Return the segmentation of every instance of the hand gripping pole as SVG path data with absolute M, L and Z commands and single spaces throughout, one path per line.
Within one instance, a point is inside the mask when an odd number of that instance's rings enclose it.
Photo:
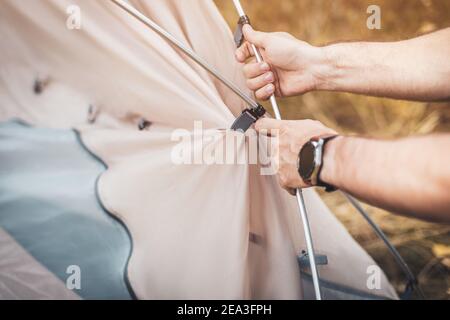
M 310 268 L 312 277 L 316 300 L 322 300 L 320 287 L 319 276 L 316 263 L 315 254 L 307 210 L 304 200 L 303 194 L 301 189 L 296 189 L 296 197 L 302 222 L 309 260 Z M 250 24 L 250 21 L 244 10 L 239 0 L 233 0 L 235 6 L 240 18 L 239 20 L 240 28 L 242 28 L 243 24 Z M 276 119 L 281 120 L 281 115 L 274 93 L 270 98 L 270 102 L 274 111 Z M 259 62 L 263 62 L 262 57 L 257 47 L 253 44 L 251 44 L 252 49 L 256 59 Z M 242 44 L 242 29 L 241 32 L 241 38 L 237 39 L 239 36 L 238 32 L 235 36 L 236 44 Z

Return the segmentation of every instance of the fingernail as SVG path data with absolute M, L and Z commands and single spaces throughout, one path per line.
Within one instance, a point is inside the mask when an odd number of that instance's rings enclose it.
M 261 69 L 262 71 L 266 71 L 270 70 L 270 69 L 269 65 L 265 62 L 261 64 Z
M 271 73 L 269 73 L 265 76 L 264 80 L 268 82 L 272 82 L 274 80 L 273 73 L 269 72 Z
M 272 94 L 274 90 L 274 86 L 271 84 L 266 87 L 266 91 L 268 94 Z

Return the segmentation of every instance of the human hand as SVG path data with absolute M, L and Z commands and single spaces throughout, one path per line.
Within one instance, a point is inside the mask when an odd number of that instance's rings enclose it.
M 311 138 L 335 134 L 337 133 L 333 130 L 328 128 L 318 121 L 310 120 L 284 121 L 266 118 L 262 118 L 256 122 L 255 129 L 261 134 L 267 134 L 275 138 L 275 144 L 272 151 L 272 164 L 277 170 L 280 185 L 292 194 L 295 194 L 295 189 L 309 187 L 311 186 L 303 181 L 298 172 L 298 156 L 300 151 L 304 144 L 308 142 Z
M 244 70 L 245 77 L 247 78 L 247 86 L 254 91 L 257 98 L 262 100 L 266 100 L 274 93 L 280 97 L 286 97 L 300 94 L 317 89 L 320 83 L 323 78 L 322 73 L 326 71 L 324 67 L 326 60 L 325 54 L 322 48 L 312 46 L 305 42 L 299 40 L 287 33 L 275 32 L 277 33 L 267 33 L 256 31 L 249 25 L 245 25 L 243 30 L 246 41 L 236 52 L 236 58 L 240 63 L 245 63 Z M 247 60 L 254 55 L 253 51 L 251 47 L 251 43 L 256 45 L 260 50 L 265 62 L 259 64 L 254 57 L 248 61 Z

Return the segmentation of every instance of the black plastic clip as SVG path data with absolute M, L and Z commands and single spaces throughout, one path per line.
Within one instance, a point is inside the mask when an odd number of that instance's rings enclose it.
M 50 77 L 43 78 L 39 78 L 39 77 L 35 79 L 33 86 L 33 90 L 36 95 L 40 95 L 49 84 L 51 82 Z
M 247 24 L 250 24 L 250 20 L 248 16 L 244 15 L 246 16 L 241 16 L 238 22 L 236 32 L 235 30 L 234 36 L 234 40 L 237 47 L 240 47 L 243 43 L 245 39 L 244 40 L 243 30 L 243 26 Z
M 94 124 L 96 121 L 99 114 L 99 110 L 98 107 L 92 104 L 90 104 L 88 109 L 88 113 L 87 120 L 89 124 Z
M 236 119 L 231 128 L 232 130 L 237 131 L 245 132 L 260 118 L 265 115 L 266 111 L 262 105 L 258 105 L 258 107 L 253 108 L 245 109 L 240 116 Z
M 298 255 L 298 261 L 300 268 L 304 269 L 305 268 L 309 268 L 310 266 L 309 255 L 306 251 L 302 251 L 302 253 L 299 257 Z M 321 265 L 327 265 L 328 263 L 328 259 L 326 255 L 315 254 L 315 259 L 316 265 L 320 266 Z
M 138 129 L 141 131 L 145 130 L 146 129 L 151 126 L 152 123 L 144 118 L 141 118 L 139 121 L 138 125 Z

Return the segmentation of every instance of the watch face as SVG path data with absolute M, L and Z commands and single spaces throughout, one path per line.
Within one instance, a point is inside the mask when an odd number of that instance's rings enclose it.
M 309 180 L 314 170 L 315 166 L 315 146 L 310 142 L 309 142 L 305 144 L 301 150 L 299 157 L 299 172 L 301 177 L 305 180 Z

